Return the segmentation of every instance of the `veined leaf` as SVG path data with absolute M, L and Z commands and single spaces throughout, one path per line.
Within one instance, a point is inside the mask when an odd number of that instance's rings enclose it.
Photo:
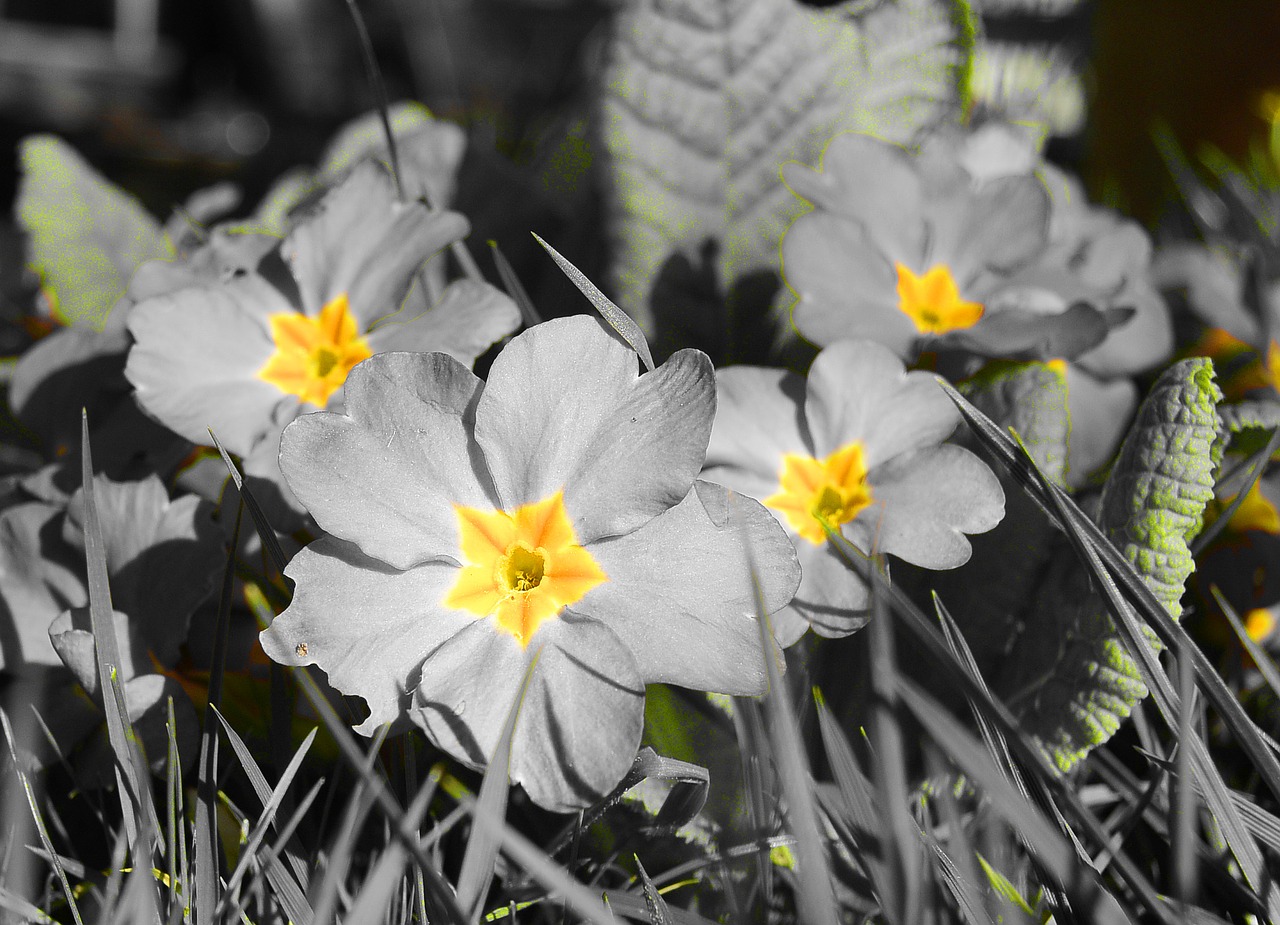
M 961 0 L 898 0 L 856 14 L 851 3 L 820 11 L 791 0 L 632 0 L 616 15 L 608 47 L 600 118 L 607 165 L 613 284 L 620 304 L 650 333 L 663 326 L 650 301 L 655 280 L 673 258 L 694 271 L 711 271 L 722 290 L 754 271 L 778 271 L 780 237 L 805 204 L 779 181 L 779 166 L 790 159 L 813 165 L 827 142 L 838 132 L 858 130 L 903 143 L 956 108 L 969 61 L 968 8 Z
M 159 222 L 146 211 L 137 200 L 105 179 L 67 143 L 53 135 L 38 135 L 23 139 L 18 150 L 23 175 L 15 208 L 18 220 L 30 239 L 30 261 L 40 273 L 56 317 L 64 323 L 89 325 L 100 330 L 116 302 L 124 294 L 134 270 L 146 260 L 172 257 L 172 249 Z
M 1098 525 L 1133 566 L 1156 598 L 1176 620 L 1181 614 L 1180 600 L 1194 564 L 1188 544 L 1202 527 L 1205 506 L 1213 497 L 1214 473 L 1223 457 L 1223 431 L 1216 409 L 1222 395 L 1214 381 L 1212 362 L 1204 358 L 1194 358 L 1172 365 L 1157 382 L 1140 409 L 1104 489 Z M 1073 556 L 1058 556 L 1029 613 L 1049 622 L 1043 631 L 1026 634 L 1039 640 L 1035 650 L 1019 651 L 1020 689 L 1013 705 L 1028 732 L 1037 739 L 1059 769 L 1065 772 L 1113 734 L 1147 691 L 1100 594 L 1092 588 L 1088 573 Z M 1153 631 L 1145 629 L 1152 648 L 1160 647 Z

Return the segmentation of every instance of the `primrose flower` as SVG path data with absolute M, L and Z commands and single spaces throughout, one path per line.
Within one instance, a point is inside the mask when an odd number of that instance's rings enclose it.
M 860 578 L 839 559 L 823 526 L 824 521 L 863 551 L 888 553 L 920 566 L 936 569 L 955 568 L 968 560 L 972 551 L 965 534 L 990 531 L 1004 515 L 1004 494 L 993 472 L 967 449 L 942 443 L 960 422 L 957 410 L 929 373 L 905 371 L 902 362 L 882 345 L 867 341 L 841 341 L 819 352 L 806 379 L 782 370 L 736 366 L 717 371 L 718 410 L 703 475 L 763 502 L 793 538 L 804 576 L 793 602 L 774 618 L 776 638 L 784 646 L 794 643 L 810 625 L 822 636 L 844 636 L 865 624 L 868 593 Z
M 1027 309 L 990 301 L 1003 277 L 1039 254 L 1047 243 L 1049 200 L 1044 187 L 1032 176 L 1002 178 L 977 188 L 963 166 L 936 149 L 920 155 L 867 135 L 843 133 L 827 144 L 819 171 L 792 162 L 784 166 L 784 178 L 793 191 L 816 207 L 793 223 L 782 242 L 784 277 L 797 296 L 792 317 L 801 335 L 822 347 L 843 338 L 867 337 L 885 344 L 902 358 L 912 358 L 924 343 L 960 336 L 998 350 L 1008 346 L 1025 347 L 1040 335 L 1033 327 L 1021 332 L 1017 322 L 1038 321 L 1043 328 L 1043 318 L 1027 318 Z
M 466 234 L 466 219 L 453 212 L 431 212 L 421 202 L 398 203 L 390 174 L 376 161 L 363 161 L 257 266 L 139 301 L 129 313 L 128 328 L 134 339 L 125 370 L 143 409 L 192 443 L 210 445 L 210 427 L 228 450 L 246 457 L 246 471 L 278 481 L 278 436 L 285 425 L 303 411 L 340 405 L 345 378 L 357 363 L 382 351 L 437 349 L 468 363 L 516 326 L 519 315 L 511 301 L 484 284 L 462 279 L 446 288 L 435 307 L 414 317 L 397 317 L 422 264 L 437 251 Z
M 339 690 L 365 698 L 370 714 L 357 730 L 369 734 L 382 723 L 411 719 L 440 747 L 474 768 L 489 761 L 531 660 L 537 659 L 516 728 L 509 773 L 539 805 L 559 811 L 583 807 L 607 793 L 630 768 L 640 739 L 645 684 L 659 682 L 738 695 L 759 694 L 766 677 L 747 549 L 767 608 L 777 611 L 794 593 L 800 573 L 787 536 L 758 504 L 698 478 L 715 411 L 714 373 L 708 358 L 697 350 L 680 350 L 658 369 L 638 376 L 636 353 L 595 318 L 579 316 L 545 322 L 515 337 L 496 358 L 486 383 L 443 353 L 381 353 L 355 367 L 347 379 L 345 412 L 301 416 L 284 430 L 280 464 L 290 487 L 327 535 L 300 551 L 285 571 L 297 587 L 291 604 L 260 637 L 268 656 L 287 665 L 317 664 Z

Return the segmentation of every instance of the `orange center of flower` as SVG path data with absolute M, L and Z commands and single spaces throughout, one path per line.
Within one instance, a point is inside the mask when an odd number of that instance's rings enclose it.
M 1265 377 L 1274 390 L 1280 391 L 1280 343 L 1273 339 L 1269 341 L 1265 359 Z
M 823 460 L 796 454 L 785 454 L 779 478 L 781 490 L 762 502 L 781 513 L 798 535 L 818 546 L 827 540 L 823 522 L 835 528 L 851 520 L 872 503 L 872 493 L 866 481 L 867 473 L 863 448 L 860 441 L 854 441 L 832 453 Z
M 1276 624 L 1276 619 L 1270 610 L 1266 608 L 1257 608 L 1249 611 L 1245 614 L 1244 627 L 1249 637 L 1256 642 L 1262 642 L 1274 631 Z
M 899 309 L 910 318 L 919 332 L 925 334 L 942 334 L 950 331 L 972 327 L 982 316 L 984 309 L 982 303 L 962 301 L 957 285 L 948 268 L 942 264 L 935 265 L 921 277 L 901 263 L 896 263 Z
M 305 402 L 324 407 L 334 392 L 340 389 L 354 365 L 372 356 L 372 352 L 364 338 L 359 336 L 356 319 L 349 309 L 348 297 L 344 292 L 325 304 L 319 316 L 314 318 L 295 312 L 276 313 L 270 317 L 271 332 L 276 350 L 258 373 L 258 377 Z
M 512 514 L 502 510 L 488 512 L 460 505 L 453 505 L 458 519 L 461 556 L 464 564 L 442 604 L 494 619 L 498 628 L 513 635 L 526 647 L 543 622 L 558 615 L 562 608 L 578 601 L 590 590 L 608 579 L 589 552 L 577 543 L 572 523 L 564 506 L 562 491 L 543 500 L 517 508 Z

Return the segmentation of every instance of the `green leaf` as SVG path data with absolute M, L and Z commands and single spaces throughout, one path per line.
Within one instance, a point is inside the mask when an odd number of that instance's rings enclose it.
M 56 318 L 66 324 L 85 324 L 101 330 L 116 301 L 124 294 L 134 270 L 146 260 L 170 258 L 173 251 L 158 222 L 134 198 L 105 179 L 67 143 L 51 134 L 26 137 L 18 146 L 22 177 L 15 208 L 17 219 L 30 238 L 30 261 L 42 276 Z
M 1174 364 L 1161 376 L 1140 409 L 1102 494 L 1099 526 L 1174 620 L 1182 614 L 1180 600 L 1194 564 L 1188 544 L 1202 527 L 1205 506 L 1213 497 L 1214 472 L 1221 460 L 1224 439 L 1216 407 L 1221 398 L 1209 359 L 1193 358 Z M 1014 707 L 1028 732 L 1034 736 L 1061 771 L 1066 772 L 1112 735 L 1148 690 L 1087 570 L 1065 552 L 1051 562 L 1049 575 L 1027 614 L 1048 622 L 1026 633 L 1027 645 L 1019 650 Z M 1150 627 L 1143 627 L 1150 646 L 1160 648 Z
M 855 14 L 848 5 L 817 11 L 793 0 L 676 0 L 664 4 L 630 3 L 616 15 L 608 44 L 601 117 L 608 190 L 609 232 L 614 246 L 611 273 L 619 304 L 650 334 L 666 322 L 657 320 L 649 302 L 659 273 L 676 265 L 712 270 L 722 289 L 757 271 L 778 272 L 780 236 L 805 205 L 779 181 L 779 165 L 793 159 L 813 166 L 826 143 L 838 132 L 863 130 L 900 143 L 956 111 L 968 60 L 967 7 L 951 0 L 898 0 Z

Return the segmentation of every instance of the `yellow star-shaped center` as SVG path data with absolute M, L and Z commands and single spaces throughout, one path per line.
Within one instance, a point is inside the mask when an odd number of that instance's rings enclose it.
M 359 335 L 356 319 L 350 310 L 345 292 L 324 305 L 319 316 L 314 318 L 295 312 L 282 312 L 270 316 L 271 335 L 276 349 L 258 373 L 258 377 L 306 403 L 324 407 L 333 393 L 343 386 L 350 369 L 373 354 L 366 341 Z
M 764 504 L 781 513 L 799 536 L 817 545 L 827 541 L 823 521 L 836 528 L 854 518 L 873 501 L 867 478 L 864 450 L 861 441 L 855 441 L 835 451 L 822 460 L 799 454 L 785 454 L 779 477 L 780 491 L 763 500 Z
M 983 316 L 983 304 L 962 300 L 955 279 L 945 264 L 934 265 L 921 277 L 901 263 L 896 263 L 898 307 L 913 323 L 920 333 L 934 335 L 971 327 Z
M 578 544 L 573 526 L 564 505 L 562 491 L 544 500 L 521 506 L 511 513 L 503 510 L 486 511 L 454 504 L 459 530 L 461 557 L 464 564 L 442 603 L 447 607 L 464 610 L 485 617 L 492 616 L 500 630 L 514 635 L 525 647 L 544 622 L 557 616 L 563 608 L 580 600 L 589 590 L 608 580 L 588 550 Z

